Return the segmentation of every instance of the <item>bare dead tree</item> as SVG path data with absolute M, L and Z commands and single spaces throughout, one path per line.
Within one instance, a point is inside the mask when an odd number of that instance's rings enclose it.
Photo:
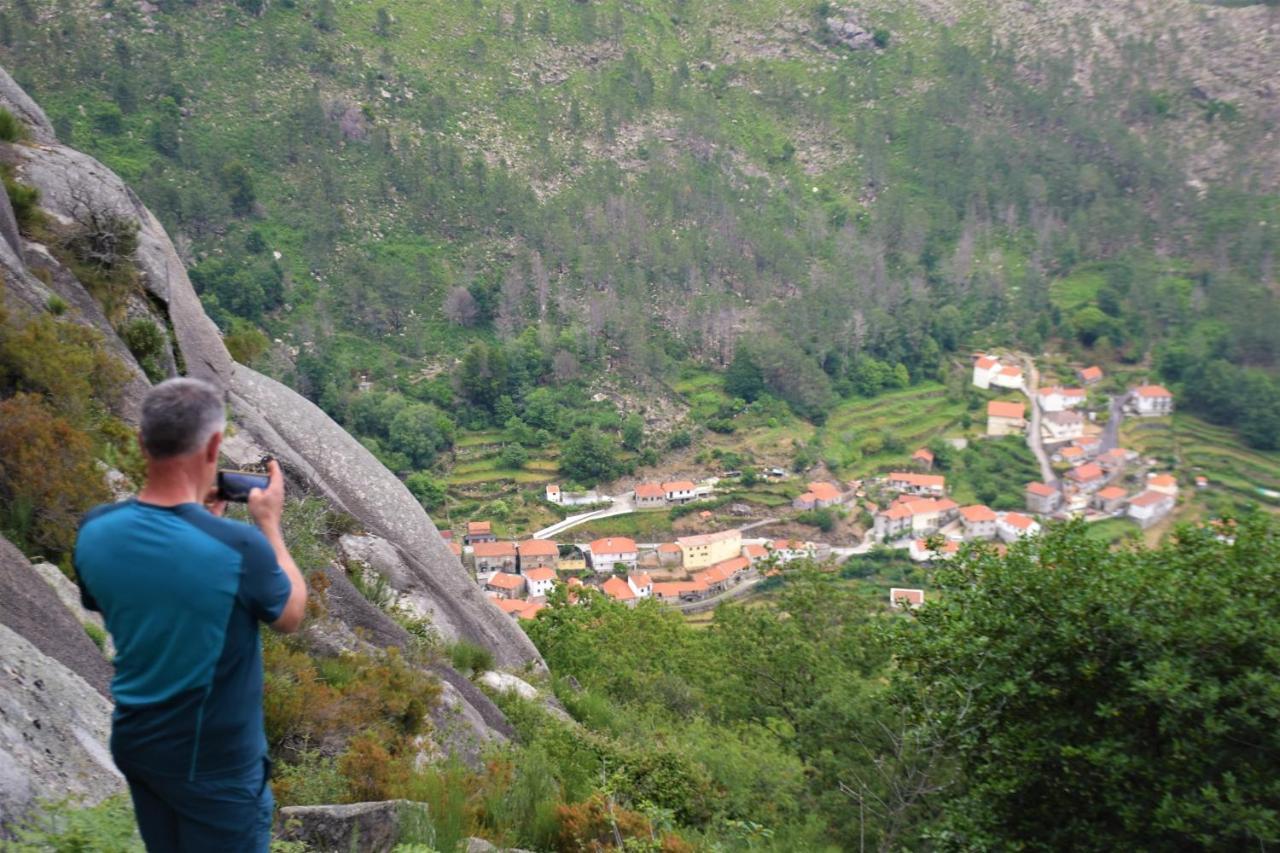
M 458 326 L 469 327 L 475 324 L 479 314 L 479 309 L 469 290 L 459 285 L 450 289 L 445 298 L 442 308 L 445 318 Z

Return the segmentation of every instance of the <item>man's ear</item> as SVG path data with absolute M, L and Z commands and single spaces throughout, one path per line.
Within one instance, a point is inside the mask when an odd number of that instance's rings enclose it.
M 222 439 L 222 431 L 214 432 L 208 441 L 205 450 L 205 463 L 216 463 Z

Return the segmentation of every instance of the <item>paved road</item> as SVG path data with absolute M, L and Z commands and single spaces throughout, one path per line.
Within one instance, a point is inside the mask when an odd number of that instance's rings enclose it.
M 544 539 L 551 538 L 586 522 L 629 513 L 634 511 L 630 498 L 624 495 L 616 498 L 609 507 L 568 517 L 557 523 L 531 534 L 531 538 L 538 539 Z
M 1110 398 L 1109 418 L 1101 437 L 1101 451 L 1105 452 L 1119 446 L 1119 430 L 1124 418 L 1124 407 L 1125 395 Z
M 1038 371 L 1032 358 L 1023 354 L 1020 358 L 1024 365 L 1024 370 L 1027 380 L 1024 384 L 1024 394 L 1028 395 L 1031 415 L 1027 443 L 1037 460 L 1041 471 L 1043 482 L 1052 485 L 1057 481 L 1048 455 L 1044 449 L 1041 434 L 1041 413 L 1036 392 L 1038 388 Z

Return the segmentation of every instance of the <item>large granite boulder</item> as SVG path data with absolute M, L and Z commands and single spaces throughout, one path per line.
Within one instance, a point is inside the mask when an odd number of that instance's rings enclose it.
M 0 107 L 6 109 L 27 125 L 33 141 L 43 143 L 52 143 L 56 141 L 53 127 L 43 111 L 2 67 L 0 70 Z
M 260 444 L 323 493 L 334 504 L 357 519 L 372 533 L 390 543 L 405 576 L 411 580 L 435 629 L 446 639 L 466 639 L 490 649 L 502 667 L 544 666 L 537 651 L 513 620 L 491 605 L 444 541 L 430 518 L 404 485 L 363 446 L 312 403 L 285 386 L 242 365 L 234 365 L 230 396 L 238 421 Z
M 79 676 L 104 697 L 109 696 L 109 686 L 113 671 L 101 652 L 89 637 L 82 624 L 63 603 L 56 592 L 41 576 L 21 552 L 7 540 L 0 538 L 0 623 L 23 637 L 43 654 L 57 661 Z
M 111 703 L 81 677 L 6 625 L 0 625 L 0 826 L 10 825 L 41 802 L 75 797 L 91 805 L 124 789 L 124 781 L 113 765 L 107 746 L 111 722 Z
M 305 842 L 308 849 L 323 853 L 346 853 L 357 850 L 367 853 L 388 853 L 400 842 L 403 821 L 413 820 L 412 813 L 425 807 L 405 799 L 338 805 L 296 806 L 279 809 L 276 818 L 276 837 L 280 840 Z

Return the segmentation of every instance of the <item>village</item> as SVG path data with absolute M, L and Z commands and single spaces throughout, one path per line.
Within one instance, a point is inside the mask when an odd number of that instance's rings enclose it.
M 1048 522 L 1080 517 L 1087 523 L 1125 518 L 1144 530 L 1171 515 L 1179 489 L 1177 477 L 1117 443 L 1122 419 L 1164 416 L 1173 412 L 1173 395 L 1161 385 L 1138 385 L 1117 396 L 1089 394 L 1104 377 L 1099 366 L 1077 368 L 1069 384 L 1040 385 L 1035 365 L 1026 357 L 981 353 L 974 356 L 971 385 L 998 397 L 987 401 L 985 435 L 989 438 L 1023 435 L 1042 472 L 1041 479 L 1024 484 L 1021 510 L 995 510 L 984 504 L 960 505 L 950 497 L 946 475 L 934 471 L 934 453 L 924 447 L 914 451 L 904 469 L 842 483 L 813 480 L 790 502 L 793 511 L 833 510 L 870 519 L 859 543 L 851 547 L 818 541 L 748 535 L 763 522 L 645 543 L 622 535 L 579 542 L 558 541 L 575 526 L 614 515 L 666 510 L 715 497 L 720 478 L 640 482 L 623 494 L 610 496 L 594 491 L 573 493 L 548 483 L 545 494 L 547 502 L 585 510 L 518 541 L 498 539 L 489 520 L 469 520 L 459 540 L 444 530 L 453 552 L 467 565 L 495 605 L 515 618 L 532 619 L 544 606 L 555 585 L 565 583 L 571 599 L 587 586 L 626 606 L 649 598 L 692 614 L 745 594 L 756 584 L 791 561 L 842 559 L 879 548 L 900 552 L 915 563 L 928 565 L 954 557 L 965 543 L 989 542 L 999 549 L 1040 532 Z M 892 587 L 889 593 L 890 607 L 916 607 L 924 602 L 924 589 Z M 766 477 L 787 477 L 787 472 L 775 468 L 763 472 Z M 714 515 L 706 509 L 698 514 L 709 523 Z

